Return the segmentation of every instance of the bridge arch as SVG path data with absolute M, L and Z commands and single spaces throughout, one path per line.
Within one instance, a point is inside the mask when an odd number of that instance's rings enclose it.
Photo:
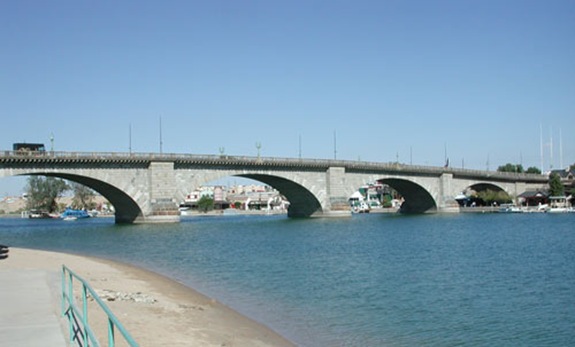
M 433 197 L 426 188 L 412 181 L 404 179 L 394 178 L 384 178 L 377 181 L 388 185 L 400 193 L 405 200 L 401 206 L 400 212 L 405 213 L 431 213 L 437 211 L 437 203 Z
M 196 188 L 227 177 L 241 177 L 255 180 L 273 187 L 289 201 L 288 216 L 296 218 L 303 217 L 308 217 L 321 215 L 324 210 L 320 199 L 325 194 L 320 190 L 315 191 L 313 186 L 308 187 L 309 183 L 302 179 L 296 173 L 290 172 L 270 174 L 270 173 L 238 171 L 232 170 L 219 170 L 204 175 L 191 171 L 181 171 L 177 181 L 186 183 L 178 187 L 178 198 L 182 201 L 189 191 Z
M 494 204 L 498 202 L 503 203 L 512 202 L 515 198 L 517 193 L 514 194 L 510 193 L 508 184 L 502 186 L 488 182 L 478 182 L 469 185 L 460 193 L 469 198 L 458 202 L 465 205 L 471 204 L 481 206 Z
M 291 180 L 279 176 L 262 174 L 240 174 L 234 176 L 249 178 L 265 183 L 278 190 L 281 194 L 285 196 L 290 203 L 288 210 L 288 217 L 309 217 L 323 210 L 320 202 L 313 193 L 303 186 Z
M 466 190 L 472 190 L 476 191 L 476 192 L 489 190 L 497 192 L 502 191 L 508 193 L 505 189 L 495 184 L 491 183 L 479 182 L 480 183 L 475 183 L 467 187 Z
M 15 176 L 38 176 L 55 177 L 64 179 L 84 185 L 99 193 L 103 196 L 114 206 L 116 223 L 133 223 L 143 216 L 142 211 L 139 206 L 130 196 L 120 189 L 103 181 L 89 177 L 74 174 L 51 172 L 33 172 L 29 173 L 22 173 Z

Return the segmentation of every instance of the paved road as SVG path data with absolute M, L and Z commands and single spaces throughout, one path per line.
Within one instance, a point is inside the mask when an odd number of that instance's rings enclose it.
M 35 269 L 2 269 L 2 264 L 4 260 L 0 260 L 0 346 L 20 347 L 53 346 L 67 346 L 59 316 L 59 302 L 57 302 L 57 290 L 59 290 L 59 273 Z

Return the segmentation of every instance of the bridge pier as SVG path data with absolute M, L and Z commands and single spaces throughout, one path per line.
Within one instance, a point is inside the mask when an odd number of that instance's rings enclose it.
M 180 214 L 178 208 L 178 203 L 175 198 L 176 194 L 176 182 L 173 162 L 151 162 L 148 168 L 150 201 L 146 210 L 142 211 L 144 214 L 143 218 L 135 220 L 135 223 L 167 223 L 180 221 Z
M 345 167 L 329 167 L 326 172 L 326 190 L 329 203 L 324 205 L 324 211 L 319 215 L 322 217 L 342 217 L 351 216 L 351 209 L 348 201 L 349 197 L 346 190 L 347 187 L 346 182 L 346 171 Z
M 453 195 L 453 189 L 452 185 L 453 181 L 453 173 L 443 173 L 439 178 L 439 197 L 438 201 L 437 212 L 444 213 L 459 213 L 459 206 L 455 199 L 455 195 Z

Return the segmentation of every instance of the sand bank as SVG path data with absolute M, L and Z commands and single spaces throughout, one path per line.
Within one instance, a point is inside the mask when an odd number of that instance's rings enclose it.
M 164 276 L 132 266 L 106 260 L 60 253 L 15 248 L 11 248 L 9 258 L 0 261 L 0 275 L 3 269 L 34 270 L 45 270 L 53 280 L 54 296 L 54 310 L 60 315 L 60 304 L 58 296 L 61 266 L 63 263 L 88 281 L 93 288 L 99 292 L 127 294 L 127 298 L 137 293 L 145 299 L 140 301 L 117 299 L 106 303 L 138 343 L 142 346 L 233 346 L 241 347 L 295 346 L 270 329 L 240 314 L 224 305 Z M 92 326 L 99 332 L 103 333 L 102 341 L 105 341 L 106 320 L 90 317 Z

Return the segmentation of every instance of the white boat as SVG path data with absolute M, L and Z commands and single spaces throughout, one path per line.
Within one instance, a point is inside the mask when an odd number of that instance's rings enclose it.
M 550 202 L 548 206 L 545 211 L 545 212 L 550 213 L 565 213 L 570 212 L 574 209 L 570 206 L 569 207 L 568 197 L 562 196 L 553 196 L 549 197 Z
M 523 213 L 524 211 L 519 207 L 513 204 L 502 204 L 501 206 L 500 204 L 499 212 L 504 213 Z
M 352 212 L 355 213 L 368 213 L 370 212 L 370 208 L 368 204 L 364 201 L 359 201 L 352 204 Z
M 38 219 L 58 218 L 60 216 L 59 215 L 51 213 L 40 211 L 41 210 L 31 209 L 33 210 L 23 212 L 22 215 L 23 218 Z
M 550 213 L 565 213 L 570 212 L 570 208 L 550 208 L 545 212 Z
M 179 209 L 180 215 L 185 216 L 192 215 L 194 211 L 193 210 L 191 205 L 185 204 L 180 204 Z

